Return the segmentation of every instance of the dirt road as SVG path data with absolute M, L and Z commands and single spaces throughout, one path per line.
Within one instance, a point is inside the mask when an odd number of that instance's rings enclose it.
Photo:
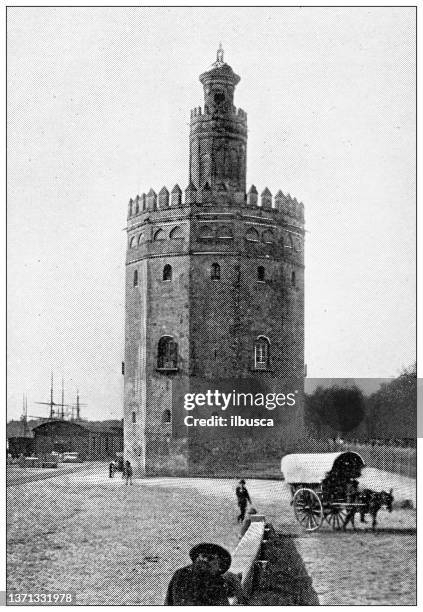
M 107 467 L 103 466 L 8 488 L 8 587 L 10 591 L 76 592 L 78 604 L 162 604 L 168 582 L 174 570 L 188 563 L 188 550 L 199 541 L 214 541 L 233 551 L 239 539 L 234 494 L 235 481 L 216 479 L 174 479 L 160 478 L 135 480 L 133 486 L 126 486 L 120 477 L 107 479 Z M 381 513 L 381 531 L 373 535 L 361 528 L 357 534 L 335 533 L 326 528 L 315 534 L 301 534 L 294 520 L 289 496 L 283 481 L 250 480 L 247 484 L 253 503 L 281 533 L 289 534 L 304 562 L 322 603 L 409 604 L 414 603 L 415 565 L 415 511 L 398 509 L 391 514 Z

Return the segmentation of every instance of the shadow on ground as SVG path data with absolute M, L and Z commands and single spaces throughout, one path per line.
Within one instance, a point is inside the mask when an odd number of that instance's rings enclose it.
M 295 538 L 287 536 L 275 534 L 264 546 L 261 558 L 264 562 L 260 563 L 255 582 L 253 593 L 248 605 L 319 605 L 319 600 L 316 592 L 313 587 L 311 578 L 308 573 L 295 544 Z

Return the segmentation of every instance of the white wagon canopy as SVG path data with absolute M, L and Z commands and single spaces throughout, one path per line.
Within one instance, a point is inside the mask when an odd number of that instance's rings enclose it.
M 316 484 L 321 483 L 329 474 L 333 469 L 340 473 L 350 473 L 354 471 L 361 473 L 361 469 L 365 466 L 364 460 L 358 453 L 350 451 L 345 452 L 290 454 L 283 457 L 281 461 L 281 470 L 286 483 L 291 484 Z

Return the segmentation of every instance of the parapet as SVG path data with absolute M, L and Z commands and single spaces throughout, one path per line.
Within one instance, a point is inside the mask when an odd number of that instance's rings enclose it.
M 164 185 L 157 194 L 152 187 L 147 194 L 143 193 L 129 200 L 128 211 L 128 218 L 136 217 L 146 211 L 151 211 L 192 206 L 210 207 L 215 206 L 238 206 L 253 210 L 261 210 L 283 216 L 288 222 L 291 220 L 301 224 L 304 224 L 304 206 L 302 202 L 298 202 L 296 198 L 279 190 L 274 197 L 267 186 L 259 196 L 256 186 L 252 185 L 247 193 L 230 190 L 224 183 L 217 184 L 212 189 L 208 182 L 201 188 L 197 189 L 191 181 L 183 193 L 178 183 L 169 191 Z
M 203 108 L 200 106 L 193 108 L 190 113 L 191 122 L 199 121 L 211 118 L 212 114 L 213 114 L 209 106 L 205 105 Z M 231 118 L 231 119 L 241 121 L 245 123 L 247 120 L 247 113 L 243 109 L 232 106 L 229 110 L 222 113 L 223 116 Z

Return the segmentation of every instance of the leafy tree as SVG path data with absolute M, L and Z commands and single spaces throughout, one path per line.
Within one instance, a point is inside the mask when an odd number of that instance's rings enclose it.
M 416 438 L 417 383 L 417 367 L 414 363 L 410 368 L 404 368 L 400 375 L 388 383 L 383 383 L 377 391 L 370 396 L 369 401 L 369 416 L 368 416 L 370 435 L 375 438 Z
M 330 431 L 345 434 L 356 428 L 361 422 L 365 415 L 365 404 L 362 391 L 357 386 L 349 387 L 342 387 L 334 385 L 326 388 L 319 386 L 312 394 L 307 396 L 306 401 L 306 410 L 305 412 L 306 422 L 310 422 L 318 435 L 327 435 Z

